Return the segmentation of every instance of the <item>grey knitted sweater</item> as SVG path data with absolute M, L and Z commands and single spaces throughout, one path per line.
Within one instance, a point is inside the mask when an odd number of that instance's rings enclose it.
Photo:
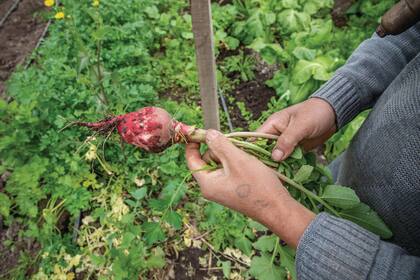
M 341 157 L 336 176 L 338 183 L 352 187 L 363 201 L 372 207 L 384 220 L 394 233 L 393 238 L 385 242 L 375 235 L 351 222 L 324 213 L 317 216 L 304 233 L 297 249 L 296 263 L 298 279 L 420 279 L 420 80 L 420 22 L 399 36 L 388 36 L 382 39 L 375 35 L 361 44 L 344 66 L 337 70 L 335 76 L 319 89 L 313 96 L 324 99 L 331 104 L 335 111 L 337 124 L 340 129 L 364 109 L 373 108 L 368 117 L 352 141 L 348 149 Z

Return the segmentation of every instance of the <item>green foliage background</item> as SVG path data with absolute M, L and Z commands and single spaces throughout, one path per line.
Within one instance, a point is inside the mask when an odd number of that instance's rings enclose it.
M 154 0 L 132 1 L 102 0 L 97 8 L 88 1 L 68 1 L 53 9 L 47 16 L 52 17 L 56 11 L 64 11 L 66 18 L 52 23 L 47 38 L 33 55 L 34 63 L 27 69 L 17 69 L 8 82 L 7 95 L 12 98 L 12 102 L 0 101 L 0 174 L 8 171 L 12 174 L 0 196 L 0 214 L 6 226 L 16 222 L 22 225 L 21 236 L 33 238 L 41 244 L 41 250 L 35 259 L 21 258 L 22 268 L 1 277 L 25 279 L 25 267 L 34 264 L 39 268 L 33 279 L 64 279 L 73 277 L 99 279 L 133 279 L 135 275 L 148 277 L 165 265 L 165 254 L 172 250 L 182 250 L 190 243 L 193 232 L 208 232 L 207 240 L 216 251 L 237 250 L 243 259 L 252 258 L 251 268 L 222 260 L 218 263 L 226 277 L 235 272 L 245 278 L 279 279 L 293 272 L 293 252 L 287 247 L 273 245 L 278 243 L 263 227 L 239 214 L 204 200 L 191 180 L 186 167 L 182 147 L 176 146 L 158 155 L 145 153 L 130 146 L 121 147 L 117 136 L 89 138 L 88 130 L 73 128 L 62 129 L 72 120 L 95 120 L 111 114 L 119 114 L 150 105 L 163 106 L 178 119 L 191 124 L 201 125 L 201 110 L 196 104 L 198 85 L 188 0 Z M 218 61 L 218 81 L 222 92 L 230 92 L 239 82 L 253 79 L 253 60 L 246 61 L 245 49 L 253 49 L 265 63 L 276 64 L 278 69 L 272 79 L 266 82 L 277 94 L 259 120 L 250 122 L 250 128 L 255 128 L 273 112 L 304 100 L 330 77 L 345 61 L 360 42 L 371 35 L 381 16 L 394 1 L 357 1 L 348 12 L 348 26 L 341 28 L 334 27 L 330 16 L 332 0 L 234 0 L 227 4 L 212 3 L 216 54 L 231 53 Z M 336 134 L 327 144 L 327 158 L 332 159 L 344 150 L 363 120 L 363 115 Z M 63 213 L 70 215 L 70 222 L 65 230 L 58 230 L 57 223 Z M 184 101 L 177 102 L 166 99 L 167 92 L 180 93 Z M 272 251 L 279 252 L 284 262 L 273 262 Z M 80 228 L 75 239 L 73 225 L 82 216 Z M 227 78 L 231 72 L 240 72 L 240 78 L 234 80 Z

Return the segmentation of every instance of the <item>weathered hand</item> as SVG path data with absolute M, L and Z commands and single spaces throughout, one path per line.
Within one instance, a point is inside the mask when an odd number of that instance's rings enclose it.
M 277 161 L 286 159 L 293 151 L 296 146 L 300 143 L 307 150 L 311 149 L 323 143 L 336 131 L 335 118 L 335 113 L 330 104 L 323 100 L 318 98 L 311 98 L 303 102 L 292 106 L 271 115 L 257 131 L 267 133 L 279 135 L 276 146 L 273 150 L 272 155 L 273 159 Z
M 221 133 L 214 130 L 209 130 L 206 136 L 206 141 L 214 156 L 220 160 L 222 168 L 212 171 L 202 169 L 208 164 L 203 160 L 199 150 L 199 144 L 189 143 L 186 148 L 186 156 L 189 167 L 198 183 L 205 198 L 219 203 L 242 213 L 260 222 L 282 237 L 289 244 L 296 246 L 299 239 L 305 228 L 313 218 L 314 214 L 295 201 L 290 195 L 272 170 L 252 156 L 237 148 L 225 137 Z

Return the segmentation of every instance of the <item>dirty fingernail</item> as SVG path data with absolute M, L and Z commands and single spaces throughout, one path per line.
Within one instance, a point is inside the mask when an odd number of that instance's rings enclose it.
M 279 149 L 275 149 L 272 154 L 272 158 L 276 161 L 278 161 L 282 160 L 282 159 L 284 155 L 283 151 L 282 151 Z

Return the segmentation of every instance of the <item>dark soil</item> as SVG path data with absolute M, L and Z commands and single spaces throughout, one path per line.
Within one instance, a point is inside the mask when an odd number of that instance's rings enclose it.
M 270 99 L 277 94 L 275 90 L 267 86 L 265 82 L 273 77 L 274 73 L 277 69 L 277 66 L 268 65 L 262 61 L 257 54 L 253 53 L 248 55 L 255 55 L 256 64 L 254 73 L 255 77 L 252 81 L 242 82 L 229 94 L 233 98 L 233 102 L 227 98 L 227 105 L 228 103 L 230 117 L 234 128 L 241 128 L 245 130 L 248 128 L 249 120 L 257 120 L 263 111 L 267 110 Z M 243 102 L 247 111 L 251 113 L 251 117 L 248 119 L 242 115 L 237 103 L 238 102 Z
M 36 14 L 43 10 L 43 1 L 39 0 L 21 0 L 16 10 L 11 13 L 0 29 L 0 98 L 5 90 L 5 82 L 18 64 L 22 63 L 31 52 L 36 45 L 47 23 Z M 14 4 L 14 0 L 5 0 L 0 2 L 0 20 L 4 17 L 9 8 Z
M 340 27 L 347 25 L 347 21 L 348 19 L 346 13 L 348 9 L 352 6 L 355 1 L 356 0 L 335 0 L 333 8 L 331 14 L 335 26 Z
M 18 272 L 23 274 L 30 275 L 35 272 L 36 268 L 28 261 L 34 261 L 38 252 L 40 248 L 38 243 L 34 242 L 29 238 L 25 238 L 21 236 L 23 229 L 22 225 L 17 223 L 13 223 L 7 228 L 0 228 L 0 279 L 12 279 L 13 269 L 17 267 L 20 263 L 27 271 L 21 270 Z M 21 260 L 27 260 L 22 262 L 21 262 L 20 258 L 22 254 L 27 256 Z
M 209 270 L 204 267 L 200 266 L 199 258 L 204 256 L 210 252 L 204 251 L 197 248 L 189 248 L 179 253 L 178 258 L 173 259 L 174 279 L 178 280 L 191 279 L 209 279 L 215 276 L 219 279 L 223 279 L 223 272 L 220 270 Z M 215 267 L 217 260 L 214 256 L 212 259 L 212 266 Z
M 0 21 L 2 20 L 4 15 L 6 15 L 6 14 L 9 9 L 9 7 L 12 7 L 14 2 L 14 0 L 0 0 Z
M 255 78 L 250 81 L 241 81 L 231 92 L 223 93 L 228 107 L 228 111 L 232 122 L 233 128 L 237 128 L 248 129 L 250 120 L 257 120 L 263 111 L 267 110 L 270 99 L 277 94 L 275 90 L 267 86 L 265 82 L 271 79 L 278 68 L 278 65 L 267 65 L 253 50 L 245 48 L 240 48 L 246 56 L 253 56 L 255 59 L 255 67 L 254 72 Z M 185 90 L 181 88 L 173 88 L 159 94 L 159 98 L 167 98 L 179 102 L 194 103 L 201 107 L 201 102 L 199 93 L 192 95 L 185 94 Z M 221 49 L 216 58 L 216 63 L 219 64 L 228 57 L 237 55 L 240 53 L 239 49 L 231 50 Z M 238 102 L 243 102 L 247 112 L 251 113 L 250 117 L 243 116 L 238 106 Z M 227 76 L 232 80 L 239 80 L 241 74 L 237 73 L 231 73 Z M 222 108 L 220 105 L 220 112 L 222 113 Z M 220 99 L 218 104 L 221 104 Z

